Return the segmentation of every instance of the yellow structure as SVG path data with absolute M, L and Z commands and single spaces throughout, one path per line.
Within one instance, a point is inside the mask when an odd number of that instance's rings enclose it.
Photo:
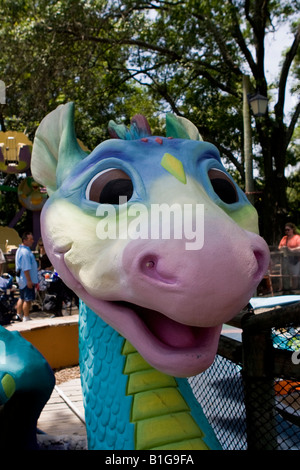
M 0 132 L 0 171 L 12 173 L 18 173 L 24 171 L 29 168 L 31 157 L 32 143 L 27 137 L 24 133 L 15 131 L 9 131 L 5 132 Z
M 5 253 L 6 253 L 12 249 L 14 249 L 18 248 L 19 244 L 21 243 L 21 239 L 17 231 L 11 227 L 5 226 L 6 227 L 0 226 L 0 248 L 4 254 Z
M 56 369 L 78 365 L 79 361 L 78 334 L 78 315 L 70 315 L 72 316 L 59 317 L 51 319 L 45 318 L 44 320 L 18 323 L 15 323 L 6 327 L 9 330 L 14 331 L 18 330 L 22 337 L 35 346 L 48 362 L 51 368 Z

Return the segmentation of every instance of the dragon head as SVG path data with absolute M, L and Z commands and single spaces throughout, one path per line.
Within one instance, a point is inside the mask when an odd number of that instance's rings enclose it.
M 35 135 L 32 159 L 32 173 L 35 180 L 47 187 L 49 198 L 43 208 L 41 219 L 43 240 L 49 257 L 64 282 L 99 316 L 129 341 L 152 366 L 168 374 L 179 376 L 195 375 L 210 366 L 216 354 L 222 324 L 236 315 L 248 302 L 267 269 L 269 261 L 268 246 L 258 234 L 257 212 L 222 165 L 218 150 L 212 144 L 202 141 L 197 129 L 189 121 L 171 115 L 167 115 L 167 137 L 152 136 L 146 120 L 140 116 L 134 117 L 130 129 L 109 122 L 112 139 L 103 142 L 87 155 L 78 144 L 74 129 L 74 107 L 71 103 L 59 107 L 42 121 Z

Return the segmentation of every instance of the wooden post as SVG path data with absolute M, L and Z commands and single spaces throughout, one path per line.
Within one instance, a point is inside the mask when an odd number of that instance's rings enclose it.
M 246 413 L 248 450 L 276 450 L 277 446 L 277 435 L 275 413 L 275 399 L 273 369 L 273 348 L 271 334 L 271 330 L 268 328 L 264 330 L 260 329 L 258 324 L 256 329 L 251 328 L 247 332 L 247 318 L 243 325 L 243 375 L 245 390 L 245 403 Z
M 278 329 L 290 325 L 299 326 L 300 312 L 300 302 L 289 304 L 258 314 L 254 314 L 250 311 L 243 311 L 227 324 L 243 329 L 242 338 L 242 344 L 230 338 L 220 340 L 218 353 L 236 363 L 242 364 L 242 374 L 244 381 L 244 390 L 246 415 L 248 450 L 272 450 L 277 448 L 277 433 L 275 392 L 274 387 L 275 378 L 300 381 L 300 364 L 292 361 L 292 351 L 279 348 L 274 348 L 271 333 L 273 328 Z

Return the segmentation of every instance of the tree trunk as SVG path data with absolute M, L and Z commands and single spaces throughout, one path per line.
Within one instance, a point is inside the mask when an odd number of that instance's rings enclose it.
M 271 179 L 270 177 L 266 183 L 263 195 L 261 218 L 261 234 L 268 244 L 277 246 L 283 235 L 284 224 L 287 222 L 286 195 L 286 189 L 285 178 L 278 178 L 274 173 Z
M 262 147 L 265 182 L 265 187 L 263 195 L 261 219 L 262 235 L 269 245 L 273 245 L 277 246 L 283 234 L 283 229 L 286 222 L 287 214 L 287 200 L 286 193 L 287 183 L 284 175 L 284 171 L 286 159 L 286 150 L 285 146 L 286 136 L 286 131 L 284 127 L 273 121 L 267 116 L 264 121 L 256 123 L 260 142 Z
M 6 132 L 6 129 L 4 117 L 1 109 L 1 105 L 0 107 L 0 131 L 5 132 Z

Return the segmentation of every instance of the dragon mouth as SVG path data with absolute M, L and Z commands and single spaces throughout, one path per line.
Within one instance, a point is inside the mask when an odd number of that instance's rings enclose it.
M 151 366 L 162 372 L 173 376 L 182 377 L 192 376 L 200 373 L 207 369 L 213 362 L 217 351 L 222 325 L 214 326 L 192 326 L 178 322 L 158 311 L 149 309 L 129 302 L 118 300 L 106 300 L 92 296 L 74 276 L 66 266 L 63 254 L 55 252 L 55 256 L 60 275 L 64 281 L 90 309 L 131 343 L 134 347 Z
M 222 325 L 207 327 L 191 326 L 177 322 L 160 312 L 126 302 L 118 301 L 104 301 L 117 315 L 121 314 L 123 318 L 122 328 L 115 327 L 116 330 L 129 341 L 150 365 L 164 373 L 180 377 L 186 377 L 198 374 L 207 369 L 213 362 L 217 351 Z
M 178 377 L 186 377 L 193 376 L 202 372 L 211 366 L 216 356 L 222 325 L 208 327 L 192 326 L 180 323 L 155 310 L 151 310 L 125 301 L 113 301 L 91 298 L 87 292 L 81 291 L 81 299 L 100 317 L 133 345 L 133 346 L 152 367 L 166 374 Z
M 219 327 L 200 327 L 192 326 L 180 323 L 155 310 L 150 309 L 130 303 L 119 301 L 121 302 L 112 302 L 116 307 L 121 306 L 134 312 L 143 324 L 149 335 L 153 337 L 154 341 L 160 342 L 162 346 L 171 349 L 176 348 L 176 350 L 192 350 L 200 347 L 207 346 L 215 332 L 219 331 Z

